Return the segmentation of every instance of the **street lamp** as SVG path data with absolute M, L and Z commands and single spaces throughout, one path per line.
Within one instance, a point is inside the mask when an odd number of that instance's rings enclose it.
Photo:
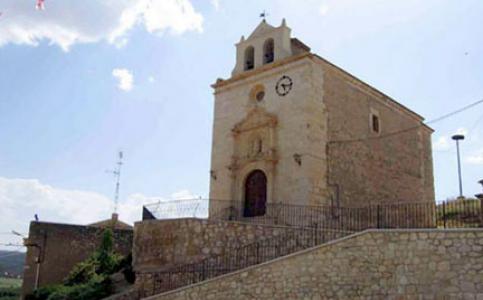
M 459 198 L 463 198 L 462 184 L 461 171 L 460 155 L 459 146 L 459 142 L 460 140 L 464 140 L 465 136 L 461 134 L 457 134 L 452 136 L 452 139 L 456 141 L 457 151 L 458 172 L 459 182 L 459 190 L 460 194 Z

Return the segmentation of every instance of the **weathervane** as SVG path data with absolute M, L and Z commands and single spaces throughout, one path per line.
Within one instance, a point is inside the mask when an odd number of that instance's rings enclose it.
M 264 9 L 263 11 L 260 15 L 260 18 L 263 18 L 263 21 L 266 21 L 266 17 L 270 14 L 266 13 L 266 12 Z

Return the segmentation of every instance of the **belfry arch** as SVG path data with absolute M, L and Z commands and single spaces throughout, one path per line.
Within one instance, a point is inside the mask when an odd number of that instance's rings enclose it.
M 274 61 L 274 40 L 271 38 L 270 38 L 266 40 L 263 47 L 263 63 L 266 64 L 270 63 Z

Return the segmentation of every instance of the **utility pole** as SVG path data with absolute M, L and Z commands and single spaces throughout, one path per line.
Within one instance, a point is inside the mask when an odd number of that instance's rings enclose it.
M 121 166 L 122 166 L 123 152 L 119 150 L 118 157 L 118 162 L 116 163 L 117 167 L 113 170 L 109 170 L 106 172 L 111 173 L 115 176 L 116 180 L 115 193 L 114 200 L 115 204 L 114 209 L 114 213 L 117 213 L 119 197 L 120 184 Z
M 461 134 L 457 134 L 452 136 L 452 139 L 456 141 L 457 151 L 457 157 L 458 169 L 459 187 L 459 198 L 463 198 L 462 184 L 461 169 L 460 157 L 459 142 L 460 140 L 464 140 L 465 136 Z

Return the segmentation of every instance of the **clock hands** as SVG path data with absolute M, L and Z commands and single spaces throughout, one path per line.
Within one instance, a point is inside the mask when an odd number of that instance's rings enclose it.
M 281 96 L 284 96 L 289 93 L 293 85 L 292 79 L 289 77 L 285 75 L 281 77 L 277 83 L 276 88 L 277 93 Z
M 280 86 L 282 87 L 284 91 L 286 91 L 290 88 L 292 84 L 290 83 L 286 83 L 288 84 L 281 83 Z

